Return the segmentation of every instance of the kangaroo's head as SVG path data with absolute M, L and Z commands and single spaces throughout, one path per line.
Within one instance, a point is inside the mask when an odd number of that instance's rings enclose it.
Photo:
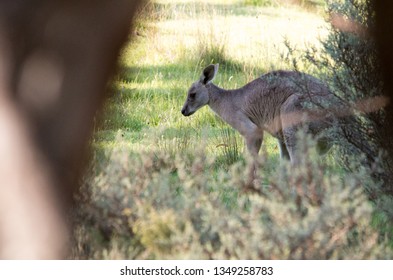
M 199 80 L 193 83 L 188 91 L 187 98 L 183 107 L 181 111 L 184 116 L 189 116 L 196 112 L 200 108 L 208 104 L 209 102 L 209 94 L 207 86 L 214 78 L 216 76 L 218 69 L 218 64 L 211 64 L 204 69 L 201 76 Z

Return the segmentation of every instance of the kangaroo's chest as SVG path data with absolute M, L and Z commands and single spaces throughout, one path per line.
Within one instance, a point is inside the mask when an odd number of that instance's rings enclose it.
M 263 100 L 263 97 L 258 99 L 254 99 L 250 101 L 244 109 L 245 114 L 249 117 L 250 120 L 254 123 L 261 129 L 267 132 L 273 136 L 278 138 L 281 134 L 282 127 L 281 116 L 281 106 L 283 102 L 278 100 Z

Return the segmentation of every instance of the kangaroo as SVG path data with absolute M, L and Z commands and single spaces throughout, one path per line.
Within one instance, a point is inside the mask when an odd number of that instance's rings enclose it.
M 330 110 L 323 109 L 332 104 L 333 95 L 324 83 L 310 75 L 294 71 L 276 71 L 265 74 L 238 89 L 228 90 L 220 88 L 212 83 L 218 71 L 218 64 L 211 64 L 204 69 L 199 80 L 193 83 L 188 91 L 187 98 L 181 112 L 185 116 L 190 116 L 203 106 L 207 105 L 223 120 L 235 129 L 244 137 L 247 149 L 253 158 L 257 158 L 262 143 L 264 131 L 268 132 L 278 140 L 281 158 L 289 159 L 293 165 L 300 161 L 297 152 L 297 132 L 300 128 L 304 128 L 317 138 L 317 149 L 321 155 L 328 151 L 333 144 L 324 131 L 335 125 L 335 119 Z

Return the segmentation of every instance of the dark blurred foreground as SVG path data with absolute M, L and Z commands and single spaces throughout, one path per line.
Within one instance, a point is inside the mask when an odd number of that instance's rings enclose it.
M 32 259 L 63 258 L 67 252 L 68 228 L 64 213 L 70 206 L 72 195 L 75 191 L 85 158 L 87 142 L 91 132 L 94 114 L 100 109 L 105 97 L 106 86 L 114 71 L 121 46 L 129 38 L 131 22 L 139 0 L 99 1 L 75 0 L 68 1 L 32 0 L 7 0 L 0 3 L 0 128 L 2 136 L 0 142 L 0 258 L 11 259 L 15 258 Z

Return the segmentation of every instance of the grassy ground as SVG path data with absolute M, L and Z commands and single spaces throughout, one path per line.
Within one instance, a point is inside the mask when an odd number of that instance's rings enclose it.
M 285 41 L 300 50 L 310 45 L 318 45 L 318 38 L 326 35 L 325 23 L 321 14 L 306 11 L 294 6 L 289 7 L 244 5 L 245 1 L 185 1 L 158 0 L 147 5 L 136 27 L 136 35 L 132 43 L 126 46 L 121 57 L 121 70 L 114 86 L 113 96 L 107 105 L 106 113 L 95 136 L 94 147 L 103 150 L 121 146 L 134 151 L 150 149 L 163 149 L 171 153 L 190 150 L 204 138 L 211 153 L 218 157 L 225 157 L 228 139 L 227 126 L 217 119 L 208 108 L 203 108 L 192 117 L 184 118 L 180 112 L 188 88 L 200 75 L 202 68 L 211 63 L 220 63 L 220 70 L 215 82 L 223 88 L 234 88 L 239 87 L 270 70 L 292 68 L 291 63 L 284 59 L 287 53 Z M 265 146 L 274 161 L 277 157 L 278 150 L 274 140 L 267 136 L 265 140 Z M 236 151 L 243 152 L 243 140 L 235 133 L 230 131 L 230 138 L 236 138 Z

